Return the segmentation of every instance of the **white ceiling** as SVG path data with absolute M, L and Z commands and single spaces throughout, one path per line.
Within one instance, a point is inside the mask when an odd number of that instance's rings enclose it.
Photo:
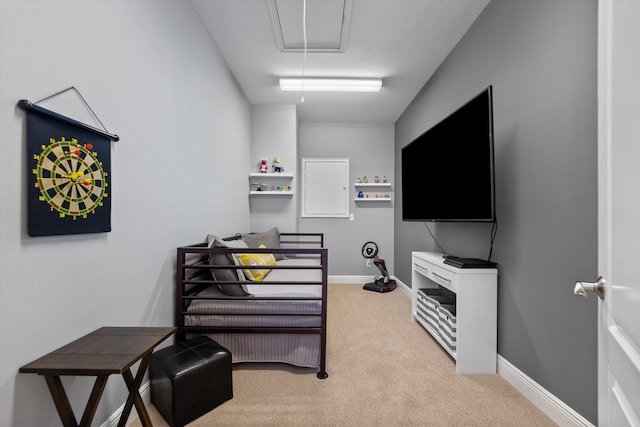
M 490 0 L 306 0 L 306 17 L 307 53 L 303 48 L 303 0 L 190 0 L 251 104 L 296 104 L 300 122 L 355 123 L 394 123 L 458 42 Z M 300 93 L 279 91 L 278 77 L 298 77 L 303 74 L 309 77 L 381 77 L 384 85 L 379 93 L 330 93 L 306 92 L 302 103 Z

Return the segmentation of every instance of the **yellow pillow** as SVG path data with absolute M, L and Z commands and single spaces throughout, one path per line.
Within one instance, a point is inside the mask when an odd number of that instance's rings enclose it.
M 261 266 L 276 265 L 275 257 L 271 254 L 254 253 L 250 254 L 238 254 L 238 258 L 242 265 Z M 262 281 L 267 274 L 272 270 L 270 269 L 264 269 L 247 269 L 243 270 L 247 279 L 247 280 L 258 281 Z M 258 248 L 266 248 L 265 244 L 261 244 Z

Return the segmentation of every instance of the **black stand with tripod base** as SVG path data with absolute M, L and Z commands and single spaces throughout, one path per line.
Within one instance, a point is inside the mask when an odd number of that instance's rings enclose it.
M 397 288 L 395 280 L 390 279 L 388 272 L 386 268 L 385 261 L 377 256 L 378 250 L 376 242 L 366 242 L 362 249 L 362 255 L 368 259 L 373 259 L 373 262 L 379 270 L 382 276 L 375 278 L 373 282 L 366 283 L 363 287 L 363 289 L 382 293 L 392 291 Z
M 392 291 L 396 288 L 396 284 L 395 280 L 389 280 L 385 283 L 384 278 L 380 277 L 382 278 L 378 278 L 373 282 L 368 283 L 363 286 L 363 289 L 383 293 Z

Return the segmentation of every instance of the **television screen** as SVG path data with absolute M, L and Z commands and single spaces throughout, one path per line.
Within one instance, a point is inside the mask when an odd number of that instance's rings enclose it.
M 492 87 L 490 86 L 457 110 L 404 147 L 401 151 L 402 207 L 402 219 L 408 221 L 495 222 L 493 131 Z

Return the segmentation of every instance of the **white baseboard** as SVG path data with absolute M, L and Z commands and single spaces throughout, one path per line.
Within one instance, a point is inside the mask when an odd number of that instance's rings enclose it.
M 594 427 L 590 422 L 541 386 L 501 356 L 498 354 L 498 374 L 503 378 L 550 418 L 560 426 L 563 427 L 567 426 Z
M 371 275 L 364 276 L 344 275 L 328 275 L 328 284 L 362 284 L 369 282 L 373 280 L 373 276 Z
M 411 297 L 411 288 L 403 282 L 396 278 L 392 276 L 393 279 L 395 280 L 398 287 L 396 288 L 401 290 L 405 293 L 410 297 Z
M 328 278 L 328 284 L 359 284 L 363 285 L 366 283 L 373 281 L 374 277 L 369 275 L 365 276 L 342 275 L 329 275 Z M 404 283 L 393 276 L 391 276 L 391 279 L 395 280 L 397 285 L 397 289 L 401 290 L 410 296 L 411 294 L 411 289 Z

